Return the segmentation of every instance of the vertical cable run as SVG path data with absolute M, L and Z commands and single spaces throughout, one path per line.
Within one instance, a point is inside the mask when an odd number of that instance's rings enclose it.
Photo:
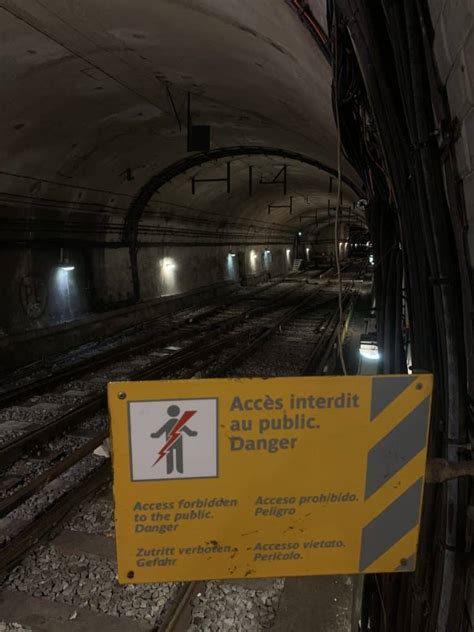
M 333 22 L 334 34 L 334 43 L 335 49 L 334 53 L 335 65 L 335 113 L 337 137 L 337 198 L 335 215 L 334 236 L 335 257 L 338 283 L 339 318 L 337 335 L 338 351 L 342 370 L 344 375 L 347 375 L 346 367 L 343 352 L 342 339 L 343 317 L 342 282 L 341 268 L 340 264 L 339 241 L 338 235 L 339 231 L 339 223 L 340 205 L 342 181 L 341 162 L 341 143 L 340 126 L 338 104 L 338 85 L 339 81 L 338 72 L 338 34 L 336 7 L 334 3 L 334 18 Z

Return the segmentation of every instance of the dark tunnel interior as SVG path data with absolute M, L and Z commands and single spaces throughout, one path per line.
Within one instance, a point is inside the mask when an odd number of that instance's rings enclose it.
M 303 285 L 332 276 L 340 305 L 333 325 L 342 328 L 344 271 L 357 270 L 367 287 L 357 332 L 369 335 L 379 355 L 374 374 L 434 374 L 434 388 L 428 457 L 459 466 L 471 463 L 473 397 L 472 266 L 474 193 L 474 12 L 471 0 L 220 0 L 113 0 L 0 0 L 1 117 L 0 129 L 0 395 L 27 371 L 40 373 L 76 349 L 94 354 L 96 345 L 112 345 L 125 332 L 145 332 L 148 323 L 166 316 L 169 330 L 187 325 L 179 310 L 198 310 L 187 320 L 196 322 L 219 305 L 288 278 L 306 275 Z M 355 592 L 357 630 L 451 632 L 474 629 L 473 494 L 470 476 L 452 477 L 442 483 L 425 485 L 417 565 L 415 573 L 366 574 Z M 333 372 L 347 372 L 343 361 L 334 361 Z M 270 291 L 273 311 L 283 299 Z

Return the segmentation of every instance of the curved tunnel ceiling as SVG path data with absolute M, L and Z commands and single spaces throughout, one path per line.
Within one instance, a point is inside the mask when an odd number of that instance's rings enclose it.
M 297 228 L 307 227 L 313 229 L 324 223 L 332 223 L 335 217 L 338 188 L 334 178 L 334 171 L 300 154 L 268 148 L 247 146 L 234 148 L 223 148 L 205 153 L 197 154 L 171 165 L 155 176 L 142 188 L 130 206 L 125 227 L 131 232 L 138 229 L 140 221 L 158 214 L 171 218 L 215 215 L 223 226 L 231 223 L 237 217 L 251 228 L 292 235 Z M 352 209 L 357 186 L 346 178 L 341 184 L 340 217 L 365 224 L 365 218 L 361 211 Z
M 3 93 L 7 95 L 1 126 L 0 210 L 4 219 L 46 218 L 52 222 L 88 219 L 106 231 L 109 225 L 123 226 L 140 191 L 152 178 L 174 163 L 192 155 L 186 151 L 187 96 L 189 91 L 193 123 L 211 125 L 211 148 L 259 146 L 303 154 L 333 172 L 336 168 L 336 132 L 331 103 L 331 68 L 309 31 L 285 0 L 233 0 L 217 3 L 212 0 L 135 0 L 115 0 L 112 6 L 97 0 L 4 0 L 0 1 Z M 226 159 L 180 173 L 150 198 L 150 207 L 177 216 L 183 208 L 199 217 L 215 215 L 228 222 L 237 218 L 272 231 L 276 225 L 292 232 L 299 224 L 311 224 L 309 215 L 335 203 L 336 191 L 328 173 L 295 160 L 266 155 L 232 157 L 232 192 L 217 183 L 199 183 L 194 195 L 190 191 L 190 178 L 222 177 Z M 269 179 L 286 163 L 289 179 L 285 195 L 280 186 L 258 186 L 260 178 Z M 352 168 L 343 161 L 343 175 L 357 187 L 360 181 Z M 358 196 L 349 186 L 344 186 L 342 204 L 352 205 Z M 251 197 L 248 193 L 248 166 L 255 167 L 255 185 Z M 313 13 L 322 19 L 326 2 L 312 0 Z M 290 195 L 293 199 L 291 211 L 267 207 L 288 205 Z M 148 210 L 148 221 L 160 221 L 160 214 Z

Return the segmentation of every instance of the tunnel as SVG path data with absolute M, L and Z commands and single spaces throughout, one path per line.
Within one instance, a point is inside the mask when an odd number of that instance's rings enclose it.
M 68 365 L 57 360 L 81 351 L 81 362 L 128 331 L 146 332 L 149 323 L 164 318 L 172 332 L 179 323 L 198 322 L 202 314 L 285 279 L 306 279 L 303 286 L 334 274 L 340 330 L 345 306 L 342 290 L 349 269 L 367 289 L 361 317 L 378 357 L 374 374 L 434 375 L 428 459 L 449 473 L 425 484 L 416 569 L 413 573 L 366 574 L 354 583 L 348 608 L 353 612 L 352 628 L 328 622 L 326 630 L 466 632 L 474 626 L 472 444 L 473 382 L 472 267 L 474 200 L 474 9 L 471 0 L 146 0 L 102 2 L 95 0 L 0 0 L 0 55 L 2 106 L 0 118 L 0 293 L 0 398 L 15 386 L 15 398 L 37 374 Z M 0 425 L 16 433 L 8 407 L 15 404 L 13 398 L 6 406 Z M 324 371 L 347 372 L 343 362 L 325 365 Z M 325 341 L 328 351 L 342 345 L 340 335 Z M 222 367 L 196 376 L 223 377 Z M 179 321 L 181 310 L 190 310 L 191 318 Z M 333 602 L 330 586 L 320 592 Z M 0 602 L 0 621 L 9 619 Z M 15 476 L 2 472 L 5 482 Z

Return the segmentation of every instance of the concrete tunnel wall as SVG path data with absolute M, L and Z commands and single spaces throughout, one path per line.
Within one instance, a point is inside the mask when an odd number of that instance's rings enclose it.
M 94 304 L 99 298 L 104 310 L 133 298 L 133 292 L 128 249 L 100 249 L 86 255 L 79 249 L 73 248 L 68 251 L 74 270 L 65 271 L 58 264 L 58 249 L 3 249 L 0 253 L 0 264 L 3 270 L 13 270 L 13 275 L 1 275 L 0 290 L 3 300 L 0 306 L 0 328 L 3 336 L 73 321 L 95 312 Z M 286 273 L 291 267 L 291 245 L 269 248 L 264 245 L 235 246 L 230 254 L 228 246 L 200 247 L 150 247 L 141 249 L 138 255 L 142 301 L 146 301 L 183 294 L 211 285 L 235 282 L 251 285 Z M 240 252 L 245 260 L 245 270 L 241 269 Z
M 335 252 L 334 235 L 334 225 L 330 224 L 320 228 L 312 234 L 309 239 L 312 254 L 324 254 L 334 256 Z M 338 228 L 339 257 L 342 259 L 348 257 L 349 232 L 349 225 L 345 222 L 340 222 Z
M 466 229 L 467 245 L 472 266 L 474 262 L 474 82 L 474 2 L 470 0 L 429 0 L 429 4 L 434 33 L 433 50 L 438 69 L 440 86 L 446 91 L 451 117 L 455 123 L 454 139 L 459 179 L 463 188 L 465 204 L 465 214 L 462 220 Z

